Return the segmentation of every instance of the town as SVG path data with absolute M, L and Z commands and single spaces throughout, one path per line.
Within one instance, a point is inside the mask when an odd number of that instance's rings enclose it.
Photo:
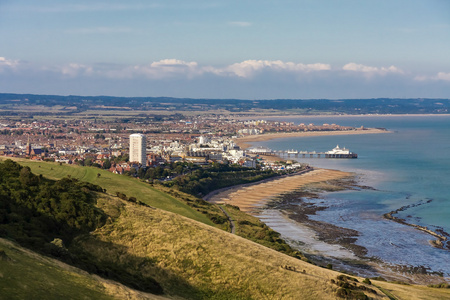
M 140 177 L 138 171 L 179 162 L 184 162 L 202 166 L 214 163 L 233 164 L 249 168 L 280 170 L 295 170 L 305 166 L 294 161 L 282 164 L 269 159 L 263 154 L 251 149 L 243 149 L 236 144 L 236 138 L 252 135 L 313 131 L 349 131 L 357 128 L 332 124 L 315 125 L 310 124 L 261 120 L 238 120 L 219 115 L 209 116 L 198 116 L 187 118 L 179 113 L 171 116 L 156 116 L 143 120 L 133 121 L 121 119 L 112 121 L 98 120 L 10 120 L 6 119 L 0 120 L 0 155 L 16 157 L 25 157 L 31 159 L 98 167 L 120 175 L 125 173 Z

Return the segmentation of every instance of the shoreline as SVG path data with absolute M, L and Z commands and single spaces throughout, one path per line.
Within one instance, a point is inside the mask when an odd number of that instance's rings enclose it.
M 284 177 L 276 177 L 271 180 L 264 182 L 259 182 L 246 186 L 235 186 L 208 196 L 207 198 L 209 202 L 217 204 L 228 204 L 238 206 L 242 211 L 250 214 L 264 207 L 271 201 L 283 194 L 293 192 L 311 183 L 319 183 L 339 179 L 353 177 L 352 173 L 335 170 L 321 169 L 313 169 L 311 171 Z
M 290 176 L 304 183 L 297 188 L 286 191 L 285 187 L 291 187 L 274 179 L 262 184 L 254 183 L 249 186 L 235 186 L 214 195 L 210 195 L 209 201 L 213 203 L 223 203 L 237 206 L 243 211 L 258 218 L 276 231 L 280 230 L 284 232 L 282 237 L 294 248 L 302 252 L 315 263 L 324 266 L 330 263 L 336 271 L 348 272 L 364 277 L 382 277 L 389 280 L 420 284 L 437 283 L 441 278 L 432 272 L 423 274 L 424 267 L 387 263 L 372 257 L 367 257 L 367 248 L 357 245 L 356 241 L 360 233 L 356 230 L 338 226 L 322 221 L 317 221 L 310 218 L 317 212 L 328 208 L 325 202 L 324 206 L 297 200 L 301 198 L 320 198 L 320 194 L 331 192 L 371 187 L 359 185 L 354 179 L 354 174 L 333 170 L 321 169 L 314 171 L 329 172 L 339 172 L 343 175 L 350 175 L 330 179 L 314 180 L 310 182 L 305 182 L 305 176 L 313 172 Z M 283 191 L 276 194 L 269 195 L 268 188 L 275 189 L 281 185 Z M 242 198 L 233 201 L 233 197 Z M 272 183 L 272 186 L 267 186 L 266 183 Z M 259 201 L 255 201 L 255 197 L 259 197 Z M 315 179 L 320 179 L 318 174 Z M 219 199 L 223 197 L 228 199 Z
M 274 139 L 286 138 L 301 137 L 329 136 L 342 135 L 352 135 L 371 134 L 390 133 L 392 132 L 385 129 L 372 128 L 367 129 L 356 129 L 352 130 L 332 131 L 313 131 L 291 132 L 273 133 L 269 133 L 257 135 L 251 135 L 234 139 L 234 142 L 242 149 L 246 149 L 252 146 L 251 143 L 264 141 L 268 141 Z
M 363 265 L 377 271 L 384 276 L 412 283 L 427 284 L 437 280 L 439 276 L 434 272 L 421 272 L 426 269 L 422 266 L 392 265 L 383 261 L 376 262 L 371 258 L 365 256 L 366 249 L 355 244 L 359 233 L 347 228 L 341 228 L 325 222 L 317 222 L 309 220 L 296 220 L 299 218 L 298 214 L 283 209 L 273 209 L 279 211 L 287 219 L 316 233 L 316 240 L 331 245 L 340 246 L 354 254 L 360 262 L 355 264 L 343 258 L 330 258 L 339 264 L 343 269 L 351 272 L 356 270 L 364 272 L 365 267 L 357 269 Z M 388 133 L 392 132 L 386 130 L 374 128 L 366 130 L 311 132 L 279 133 L 242 137 L 235 140 L 236 144 L 243 148 L 251 147 L 253 142 L 264 141 L 279 138 L 286 138 L 308 136 L 325 136 L 355 134 L 365 134 Z M 391 220 L 385 214 L 384 218 L 401 224 L 413 227 L 417 230 L 424 232 L 438 239 L 435 241 L 429 241 L 430 246 L 447 250 L 443 246 L 449 246 L 450 242 L 446 243 L 446 237 L 425 227 L 418 225 L 405 223 L 405 220 L 397 218 L 391 215 Z M 323 263 L 330 259 L 324 252 L 321 257 L 321 250 L 309 254 L 316 257 L 319 262 Z M 296 189 L 279 191 L 278 198 L 282 198 L 290 194 L 301 191 L 301 187 Z M 284 160 L 277 156 L 266 156 L 260 155 L 269 161 L 280 160 Z M 278 228 L 283 220 L 275 220 L 274 226 Z M 329 238 L 320 238 L 321 232 L 327 236 Z M 327 208 L 316 207 L 316 211 Z M 352 189 L 348 185 L 342 189 Z M 244 211 L 251 214 L 248 210 L 247 206 Z M 302 216 L 308 218 L 308 212 Z M 321 184 L 328 180 L 322 180 Z M 289 235 L 283 238 L 289 239 Z M 309 207 L 308 209 L 314 210 L 314 208 Z M 248 191 L 247 194 L 252 193 L 252 191 Z M 327 192 L 325 189 L 320 192 Z M 338 237 L 342 234 L 342 238 Z
M 425 226 L 415 224 L 406 222 L 406 220 L 393 215 L 401 211 L 403 211 L 410 207 L 410 205 L 408 205 L 392 211 L 388 213 L 383 214 L 384 218 L 404 225 L 412 227 L 418 230 L 426 233 L 436 238 L 436 240 L 429 240 L 430 245 L 436 248 L 444 250 L 450 250 L 450 245 L 448 242 L 448 238 L 450 235 L 446 232 L 442 230 L 440 235 L 438 232 L 432 230 Z
M 245 120 L 255 118 L 253 117 L 266 118 L 301 118 L 335 118 L 360 117 L 364 118 L 377 117 L 415 117 L 438 116 L 450 116 L 450 114 L 358 114 L 320 114 L 314 115 L 308 114 L 310 115 L 300 114 L 275 114 L 273 115 L 261 113 L 262 114 L 256 114 L 252 116 L 240 117 L 236 117 L 236 119 L 241 119 Z

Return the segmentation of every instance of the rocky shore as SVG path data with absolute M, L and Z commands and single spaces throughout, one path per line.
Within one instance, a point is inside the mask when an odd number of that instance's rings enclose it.
M 441 249 L 450 250 L 450 245 L 448 239 L 450 236 L 450 234 L 446 232 L 442 229 L 438 229 L 434 231 L 425 226 L 409 223 L 404 219 L 394 216 L 394 215 L 406 210 L 409 208 L 415 207 L 432 202 L 431 198 L 425 202 L 420 202 L 420 203 L 403 206 L 401 208 L 392 211 L 383 215 L 385 219 L 391 220 L 404 225 L 410 226 L 427 233 L 431 235 L 437 239 L 429 241 L 432 246 Z
M 309 217 L 324 209 L 325 210 L 329 207 L 325 205 L 319 205 L 307 201 L 307 199 L 318 199 L 320 192 L 329 192 L 350 189 L 354 189 L 357 185 L 353 178 L 346 178 L 344 179 L 337 179 L 324 182 L 310 184 L 296 191 L 281 195 L 266 205 L 267 208 L 271 208 L 281 210 L 291 219 L 299 223 L 308 227 L 317 233 L 319 240 L 331 244 L 337 244 L 342 246 L 351 251 L 360 258 L 364 258 L 367 253 L 365 248 L 356 244 L 355 243 L 360 233 L 355 230 L 337 226 L 329 223 L 314 220 Z M 364 188 L 359 185 L 358 188 Z

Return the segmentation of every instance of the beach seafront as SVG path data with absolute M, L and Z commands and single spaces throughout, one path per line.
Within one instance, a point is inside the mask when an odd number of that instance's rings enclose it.
M 281 232 L 283 237 L 293 246 L 313 258 L 316 263 L 323 265 L 331 263 L 339 270 L 358 274 L 362 276 L 371 277 L 381 276 L 390 280 L 406 281 L 412 283 L 425 284 L 434 283 L 442 279 L 437 276 L 410 273 L 407 277 L 381 261 L 374 261 L 364 256 L 365 248 L 354 244 L 358 235 L 358 232 L 321 222 L 314 221 L 308 218 L 309 213 L 313 215 L 317 207 L 313 207 L 308 203 L 302 207 L 296 201 L 292 207 L 289 202 L 282 203 L 290 197 L 296 197 L 312 187 L 320 193 L 321 186 L 325 186 L 324 192 L 329 184 L 341 189 L 352 188 L 352 184 L 356 184 L 356 174 L 348 172 L 313 167 L 310 171 L 242 186 L 237 186 L 208 195 L 207 200 L 219 204 L 227 204 L 238 206 L 241 210 L 259 218 L 274 230 Z M 390 131 L 379 129 L 326 132 L 303 132 L 264 134 L 244 137 L 234 140 L 243 149 L 250 147 L 252 143 L 262 141 L 282 138 L 301 137 L 390 133 Z M 266 160 L 283 160 L 279 156 L 265 156 Z M 281 203 L 281 205 L 275 204 L 276 208 L 272 207 L 274 203 Z M 337 240 L 343 241 L 346 243 L 336 242 Z M 294 206 L 294 210 L 289 210 Z

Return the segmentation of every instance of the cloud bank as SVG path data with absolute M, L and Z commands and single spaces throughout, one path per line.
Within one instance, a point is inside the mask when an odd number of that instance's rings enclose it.
M 450 87 L 450 72 L 437 72 L 433 74 L 414 74 L 395 66 L 371 66 L 352 62 L 339 66 L 333 66 L 324 62 L 309 63 L 275 60 L 247 60 L 222 66 L 204 65 L 197 62 L 177 59 L 164 59 L 143 64 L 127 65 L 108 63 L 86 64 L 76 62 L 56 65 L 42 65 L 0 56 L 0 92 L 55 94 L 114 95 L 121 96 L 156 96 L 259 99 L 288 98 L 327 98 L 332 99 L 341 98 L 410 97 L 433 97 L 448 98 L 448 91 Z

